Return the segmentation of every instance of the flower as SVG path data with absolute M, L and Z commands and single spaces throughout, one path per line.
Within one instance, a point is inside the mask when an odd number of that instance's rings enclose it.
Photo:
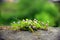
M 12 22 L 15 23 L 15 22 L 16 21 Z

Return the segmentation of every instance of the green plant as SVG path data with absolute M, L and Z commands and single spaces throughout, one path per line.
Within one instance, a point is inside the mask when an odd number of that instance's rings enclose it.
M 30 20 L 26 19 L 27 20 L 19 20 L 21 21 L 11 23 L 11 26 L 12 30 L 26 30 L 34 32 L 34 30 L 42 29 L 47 30 L 47 25 L 42 22 L 39 21 L 35 19 L 34 20 Z
M 58 20 L 60 20 L 59 18 L 59 12 L 58 12 L 58 8 L 54 5 L 54 3 L 51 2 L 48 2 L 48 0 L 15 0 L 18 1 L 17 3 L 14 2 L 12 3 L 12 2 L 4 2 L 2 6 L 0 9 L 2 9 L 1 13 L 0 13 L 0 17 L 2 17 L 0 18 L 1 19 L 0 24 L 2 22 L 2 23 L 5 23 L 6 22 L 6 23 L 11 23 L 13 21 L 17 20 L 15 19 L 15 16 L 16 18 L 21 20 L 21 19 L 26 19 L 27 17 L 28 19 L 33 19 L 36 18 L 36 19 L 41 21 L 42 20 L 43 22 L 48 20 L 49 21 L 49 24 L 50 26 L 55 26 L 55 25 L 58 25 L 55 22 L 57 22 Z M 47 16 L 47 19 L 46 19 L 46 16 Z M 45 13 L 44 12 L 45 12 Z M 39 13 L 39 14 L 38 14 Z M 43 13 L 44 13 L 44 14 Z M 44 16 L 45 16 L 45 17 Z M 1 18 L 2 18 L 2 19 Z M 43 19 L 43 20 L 42 19 Z M 59 23 L 59 22 L 58 23 Z
M 47 23 L 48 21 L 49 26 L 51 26 L 55 25 L 55 20 L 53 16 L 52 17 L 49 13 L 42 11 L 44 12 L 38 13 L 40 14 L 35 15 L 35 18 L 39 20 L 45 22 L 43 23 Z

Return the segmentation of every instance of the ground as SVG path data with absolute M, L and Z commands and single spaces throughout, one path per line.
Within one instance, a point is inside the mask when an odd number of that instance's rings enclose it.
M 0 40 L 3 40 L 1 39 L 6 40 L 60 40 L 60 28 L 50 27 L 49 26 L 48 31 L 40 30 L 36 31 L 33 33 L 32 33 L 28 31 L 16 31 L 16 32 L 9 30 L 0 30 Z

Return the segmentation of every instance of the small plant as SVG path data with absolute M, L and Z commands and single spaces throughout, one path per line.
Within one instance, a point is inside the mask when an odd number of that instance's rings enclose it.
M 33 32 L 34 32 L 34 30 L 42 29 L 47 30 L 47 26 L 49 25 L 42 23 L 44 22 L 41 22 L 35 19 L 34 20 L 30 20 L 26 19 L 27 20 L 22 19 L 24 20 L 19 20 L 21 21 L 11 23 L 11 29 L 14 30 L 27 30 Z

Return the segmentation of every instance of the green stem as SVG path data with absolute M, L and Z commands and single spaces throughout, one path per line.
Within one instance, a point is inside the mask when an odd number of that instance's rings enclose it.
M 30 31 L 34 33 L 34 30 L 30 27 L 29 26 Z

